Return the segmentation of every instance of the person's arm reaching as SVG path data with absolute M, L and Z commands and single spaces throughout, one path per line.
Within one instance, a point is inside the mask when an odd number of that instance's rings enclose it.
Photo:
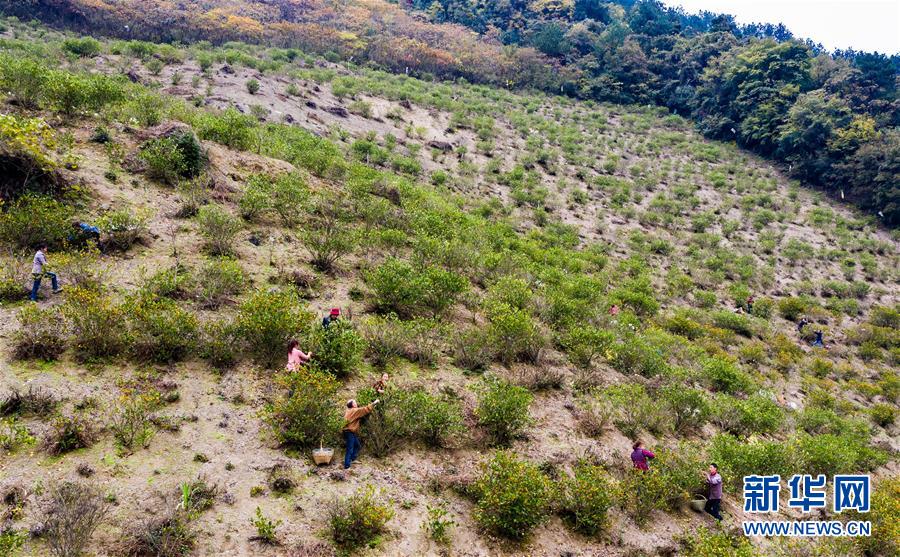
M 655 457 L 654 453 L 646 449 L 643 449 L 643 453 L 646 458 L 651 459 L 655 458 Z
M 360 407 L 352 409 L 348 412 L 346 420 L 348 422 L 352 422 L 356 420 L 366 416 L 373 410 L 374 406 L 381 401 L 377 400 L 372 403 L 363 407 Z

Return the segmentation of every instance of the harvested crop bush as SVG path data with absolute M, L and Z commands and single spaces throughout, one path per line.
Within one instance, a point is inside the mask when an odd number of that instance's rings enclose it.
M 524 540 L 537 525 L 544 521 L 548 514 L 551 490 L 549 481 L 535 465 L 520 459 L 514 453 L 501 451 L 482 465 L 480 474 L 472 488 L 476 501 L 475 518 L 481 526 L 492 532 L 514 540 Z

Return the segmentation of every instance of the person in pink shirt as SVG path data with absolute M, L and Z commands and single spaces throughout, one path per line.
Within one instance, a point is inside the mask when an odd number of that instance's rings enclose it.
M 648 460 L 655 458 L 655 454 L 648 450 L 643 448 L 643 443 L 640 441 L 636 441 L 633 445 L 633 450 L 631 457 L 634 467 L 644 471 L 649 471 L 649 465 Z
M 299 349 L 299 342 L 296 340 L 291 340 L 288 346 L 288 362 L 286 367 L 288 371 L 295 371 L 299 369 L 312 358 L 312 352 L 308 353 L 305 353 Z

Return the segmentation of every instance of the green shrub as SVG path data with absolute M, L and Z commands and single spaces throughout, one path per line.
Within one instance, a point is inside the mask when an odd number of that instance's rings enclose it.
M 154 296 L 175 299 L 184 299 L 189 296 L 192 285 L 192 278 L 188 269 L 183 266 L 174 266 L 167 268 L 161 269 L 152 275 L 143 280 L 142 290 Z
M 96 437 L 96 431 L 90 420 L 79 414 L 73 415 L 60 415 L 54 418 L 50 428 L 44 440 L 44 445 L 49 452 L 54 455 L 60 455 L 77 449 L 89 447 L 94 441 Z
M 310 195 L 308 187 L 302 175 L 295 172 L 281 174 L 274 178 L 267 175 L 258 174 L 251 176 L 248 180 L 247 187 L 239 203 L 242 217 L 248 220 L 253 220 L 260 216 L 270 212 L 277 214 L 285 227 L 292 227 L 298 224 L 304 212 L 307 208 Z
M 255 79 L 251 79 L 246 82 L 246 88 L 248 92 L 252 95 L 254 95 L 259 92 L 260 88 L 259 82 Z
M 676 433 L 683 434 L 697 430 L 705 424 L 709 417 L 710 407 L 704 392 L 700 390 L 674 383 L 665 386 L 656 393 L 656 399 L 666 410 L 672 421 L 672 428 Z
M 293 291 L 287 290 L 270 292 L 263 290 L 258 290 L 240 305 L 237 324 L 237 332 L 247 347 L 247 352 L 258 364 L 274 370 L 286 363 L 286 348 L 289 341 L 299 335 L 313 317 L 301 303 L 298 296 Z
M 333 501 L 328 509 L 328 535 L 337 547 L 347 553 L 351 553 L 363 548 L 376 546 L 380 537 L 387 532 L 386 524 L 393 516 L 393 510 L 376 496 L 375 490 L 371 485 L 357 491 L 348 498 Z
M 116 82 L 110 77 L 98 75 L 80 75 L 62 71 L 53 71 L 48 74 L 48 78 L 44 93 L 44 104 L 52 110 L 71 116 L 86 109 L 100 109 L 109 101 L 121 97 L 122 90 L 115 91 L 115 87 L 110 87 Z
M 559 339 L 559 344 L 563 347 L 573 364 L 584 369 L 590 368 L 597 357 L 602 354 L 614 342 L 615 336 L 610 332 L 590 324 L 576 324 L 569 328 Z
M 251 116 L 242 114 L 235 109 L 231 108 L 219 113 L 202 112 L 194 119 L 193 124 L 198 136 L 202 139 L 214 141 L 237 150 L 248 150 L 253 146 L 256 140 L 256 129 L 258 125 L 256 119 Z
M 753 337 L 753 329 L 750 319 L 745 315 L 739 314 L 726 310 L 717 311 L 712 314 L 712 321 L 715 326 L 724 329 L 729 330 L 741 335 L 748 337 Z
M 212 255 L 231 255 L 234 250 L 235 237 L 241 229 L 241 223 L 225 209 L 217 205 L 206 205 L 200 209 L 197 215 L 197 221 L 200 227 L 200 233 L 204 240 L 207 251 Z
M 649 278 L 645 276 L 641 276 L 626 281 L 624 285 L 612 291 L 610 297 L 618 303 L 624 306 L 630 307 L 635 314 L 643 316 L 652 316 L 659 310 L 659 303 L 654 297 L 652 285 Z
M 175 184 L 181 179 L 191 179 L 200 175 L 207 163 L 206 155 L 194 134 L 188 131 L 183 131 L 170 136 L 149 140 L 143 145 L 139 154 L 140 159 L 146 164 L 148 175 L 152 178 L 171 185 Z
M 682 336 L 691 340 L 695 340 L 703 336 L 706 332 L 703 326 L 697 320 L 697 316 L 694 311 L 678 308 L 672 314 L 663 318 L 660 325 L 666 330 L 674 334 Z
M 453 340 L 452 353 L 454 365 L 465 370 L 477 372 L 487 369 L 497 354 L 497 349 L 494 345 L 489 331 L 475 327 L 458 331 Z
M 240 341 L 238 327 L 231 321 L 222 320 L 206 323 L 202 328 L 200 346 L 200 356 L 218 369 L 228 369 L 237 362 L 240 349 Z
M 331 443 L 336 441 L 342 423 L 337 396 L 340 385 L 331 375 L 312 368 L 278 376 L 278 385 L 284 392 L 276 401 L 267 408 L 267 420 L 279 441 L 283 444 L 303 449 L 318 447 L 320 442 Z
M 659 434 L 668 432 L 672 426 L 672 420 L 665 407 L 661 405 L 657 399 L 651 396 L 641 384 L 635 383 L 620 383 L 606 388 L 600 394 L 602 401 L 614 410 L 612 416 L 613 424 L 627 437 L 633 439 L 637 438 L 643 429 Z
M 62 313 L 58 307 L 52 307 L 44 309 L 32 304 L 23 308 L 16 314 L 20 327 L 13 332 L 13 353 L 16 358 L 23 359 L 29 359 L 34 358 L 49 361 L 57 360 L 66 348 L 67 327 Z
M 80 57 L 84 57 L 88 58 L 97 56 L 101 51 L 101 43 L 92 37 L 82 37 L 80 38 L 72 38 L 64 40 L 62 46 L 63 50 L 67 51 Z
M 36 440 L 25 425 L 21 424 L 14 418 L 2 418 L 0 421 L 0 450 L 8 454 L 16 451 L 20 448 L 33 445 Z
M 170 299 L 147 296 L 136 296 L 127 305 L 132 354 L 139 359 L 159 363 L 168 363 L 181 360 L 190 353 L 195 345 L 198 334 L 198 326 L 195 316 Z
M 61 203 L 49 197 L 28 194 L 19 198 L 8 207 L 0 216 L 0 241 L 21 248 L 35 248 L 40 242 L 47 242 L 51 248 L 57 248 L 63 246 L 71 230 L 72 209 Z
M 608 524 L 608 512 L 613 505 L 615 485 L 608 475 L 601 467 L 584 462 L 579 462 L 575 467 L 573 476 L 566 476 L 560 483 L 560 513 L 575 531 L 588 536 L 597 536 L 605 530 Z
M 0 532 L 0 555 L 5 555 L 10 557 L 14 557 L 22 546 L 28 541 L 29 535 L 27 531 L 20 531 L 10 528 Z
M 361 361 L 361 357 L 366 347 L 365 341 L 356 330 L 352 323 L 346 320 L 340 320 L 325 328 L 315 324 L 310 336 L 315 357 L 316 366 L 320 369 L 333 374 L 339 378 L 344 378 L 351 374 Z
M 716 398 L 713 407 L 713 420 L 725 430 L 739 436 L 746 436 L 759 433 L 774 433 L 781 427 L 784 421 L 784 412 L 770 397 L 762 394 L 755 394 L 744 400 L 720 393 Z
M 128 249 L 147 233 L 147 225 L 150 215 L 145 209 L 134 212 L 128 209 L 106 212 L 97 219 L 96 225 L 105 236 L 104 245 L 110 249 L 124 251 Z
M 118 355 L 124 351 L 129 344 L 126 325 L 126 313 L 121 305 L 114 303 L 111 298 L 95 291 L 79 288 L 68 291 L 62 311 L 68 322 L 72 335 L 72 344 L 78 358 L 82 360 L 90 360 L 101 359 Z
M 754 301 L 751 313 L 753 316 L 768 320 L 772 315 L 776 305 L 775 300 L 765 297 L 764 298 L 760 298 Z
M 887 556 L 900 554 L 900 478 L 895 477 L 879 480 L 872 493 L 870 510 L 866 513 L 843 513 L 848 519 L 872 521 L 872 535 L 854 538 L 854 542 L 865 555 L 883 555 Z
M 692 534 L 685 534 L 680 540 L 685 552 L 681 553 L 686 557 L 756 557 L 759 553 L 747 538 L 724 531 L 711 531 L 705 527 L 701 526 Z
M 506 363 L 510 364 L 516 361 L 538 362 L 541 351 L 546 346 L 546 340 L 535 322 L 527 311 L 513 308 L 504 303 L 490 303 L 486 310 L 489 323 L 487 333 L 499 358 Z
M 250 520 L 251 524 L 256 528 L 257 534 L 254 539 L 268 545 L 277 545 L 278 543 L 276 532 L 277 527 L 283 522 L 280 520 L 271 520 L 263 515 L 261 510 L 258 506 L 255 512 L 255 517 Z
M 360 404 L 368 404 L 377 398 L 381 400 L 369 417 L 363 434 L 370 452 L 377 457 L 383 457 L 398 449 L 407 441 L 420 441 L 432 447 L 447 446 L 463 431 L 462 415 L 458 402 L 446 396 L 435 396 L 420 387 L 407 388 L 390 388 L 382 393 L 377 393 L 369 387 L 358 393 L 357 399 Z
M 119 401 L 116 412 L 110 423 L 110 428 L 116 441 L 120 447 L 126 451 L 130 451 L 136 447 L 147 448 L 155 433 L 156 429 L 152 422 L 153 412 L 161 406 L 161 399 L 158 392 L 153 391 L 152 393 L 133 395 L 124 395 Z
M 658 450 L 650 468 L 657 470 L 663 476 L 665 489 L 657 495 L 669 511 L 677 510 L 687 503 L 697 493 L 706 488 L 705 483 L 696 471 L 705 467 L 701 457 L 701 450 L 696 444 L 688 443 L 682 443 L 677 450 Z
M 480 475 L 474 483 L 473 491 L 476 495 L 476 504 L 475 517 L 480 526 L 493 533 L 515 540 L 524 540 L 548 515 L 551 487 L 548 480 L 535 465 L 519 459 L 513 452 L 499 451 L 493 458 L 482 465 Z
M 271 196 L 272 182 L 270 176 L 259 174 L 255 174 L 248 178 L 246 187 L 241 197 L 238 202 L 241 217 L 249 221 L 253 221 L 266 214 L 272 209 Z
M 800 468 L 803 473 L 816 475 L 823 474 L 830 476 L 837 474 L 848 474 L 869 471 L 886 462 L 887 456 L 881 451 L 870 447 L 864 440 L 857 436 L 847 434 L 843 435 L 825 434 L 813 435 L 799 434 L 797 441 L 797 449 Z
M 878 327 L 882 327 L 894 329 L 900 329 L 900 308 L 896 307 L 893 308 L 885 306 L 873 306 L 871 310 L 870 323 Z
M 231 297 L 242 293 L 245 288 L 247 280 L 245 273 L 239 262 L 235 259 L 223 258 L 208 259 L 201 269 L 198 276 L 199 290 L 197 296 L 201 306 L 206 309 L 216 309 L 231 299 Z
M 746 393 L 752 388 L 753 382 L 749 375 L 740 368 L 739 365 L 732 360 L 722 356 L 713 356 L 706 359 L 703 363 L 702 373 L 712 389 L 718 391 L 732 394 L 742 392 Z
M 420 388 L 407 391 L 403 396 L 402 407 L 404 426 L 411 438 L 417 439 L 432 447 L 441 447 L 446 446 L 458 435 L 464 431 L 462 412 L 458 402 L 447 396 L 435 396 Z
M 808 308 L 807 302 L 800 298 L 795 297 L 781 298 L 777 304 L 778 312 L 782 317 L 791 321 L 796 321 Z
M 31 261 L 24 253 L 21 255 L 10 254 L 9 256 L 0 256 L 0 302 L 16 302 L 28 298 L 29 290 L 26 285 L 31 280 Z
M 886 403 L 879 403 L 872 406 L 870 410 L 870 415 L 873 422 L 878 425 L 886 428 L 894 423 L 896 418 L 896 408 L 894 405 Z
M 443 503 L 435 506 L 427 505 L 427 518 L 424 524 L 424 528 L 429 538 L 439 544 L 444 545 L 449 545 L 451 537 L 450 535 L 452 527 L 456 525 L 455 521 L 448 517 L 449 513 Z
M 390 259 L 368 274 L 367 281 L 373 289 L 375 298 L 374 303 L 380 312 L 393 312 L 402 317 L 410 317 L 428 312 L 435 316 L 440 314 L 455 303 L 460 296 L 468 289 L 468 282 L 464 277 L 437 267 L 416 268 L 407 262 L 397 259 Z
M 479 424 L 484 427 L 494 444 L 506 445 L 523 433 L 524 429 L 532 423 L 529 413 L 529 408 L 533 398 L 532 394 L 525 388 L 513 385 L 501 379 L 489 379 L 481 388 L 478 394 L 478 405 L 475 412 Z
M 367 345 L 367 354 L 375 366 L 384 367 L 395 357 L 404 357 L 413 362 L 428 366 L 434 366 L 441 357 L 445 342 L 444 337 L 448 332 L 447 327 L 435 319 L 425 318 L 418 318 L 402 322 L 394 313 L 384 317 L 378 316 L 368 316 L 364 322 L 362 333 Z
M 727 486 L 736 491 L 742 486 L 743 477 L 749 475 L 771 475 L 778 474 L 784 477 L 790 475 L 796 468 L 794 449 L 782 442 L 762 440 L 760 439 L 742 440 L 728 434 L 718 434 L 713 438 L 709 452 L 710 460 L 716 462 Z
M 338 261 L 354 250 L 358 240 L 358 236 L 352 227 L 351 220 L 351 212 L 347 209 L 345 200 L 339 196 L 333 195 L 319 194 L 314 199 L 307 224 L 301 235 L 302 241 L 312 255 L 311 263 L 316 268 L 325 272 L 333 271 Z
M 0 57 L 0 83 L 4 91 L 10 92 L 17 102 L 26 108 L 33 109 L 37 108 L 49 80 L 50 71 L 45 65 L 37 61 L 23 57 L 14 57 L 6 55 Z
M 610 363 L 613 368 L 622 373 L 629 374 L 636 373 L 646 377 L 654 377 L 665 373 L 669 369 L 665 353 L 668 347 L 659 345 L 655 340 L 663 340 L 658 337 L 654 338 L 644 334 L 626 333 L 624 337 L 610 348 L 609 353 Z

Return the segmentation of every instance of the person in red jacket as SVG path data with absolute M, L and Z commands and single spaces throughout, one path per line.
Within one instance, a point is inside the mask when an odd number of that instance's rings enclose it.
M 641 470 L 645 471 L 649 470 L 649 460 L 655 458 L 655 454 L 645 448 L 644 450 L 642 441 L 636 441 L 633 445 L 633 450 L 631 457 L 634 467 Z

